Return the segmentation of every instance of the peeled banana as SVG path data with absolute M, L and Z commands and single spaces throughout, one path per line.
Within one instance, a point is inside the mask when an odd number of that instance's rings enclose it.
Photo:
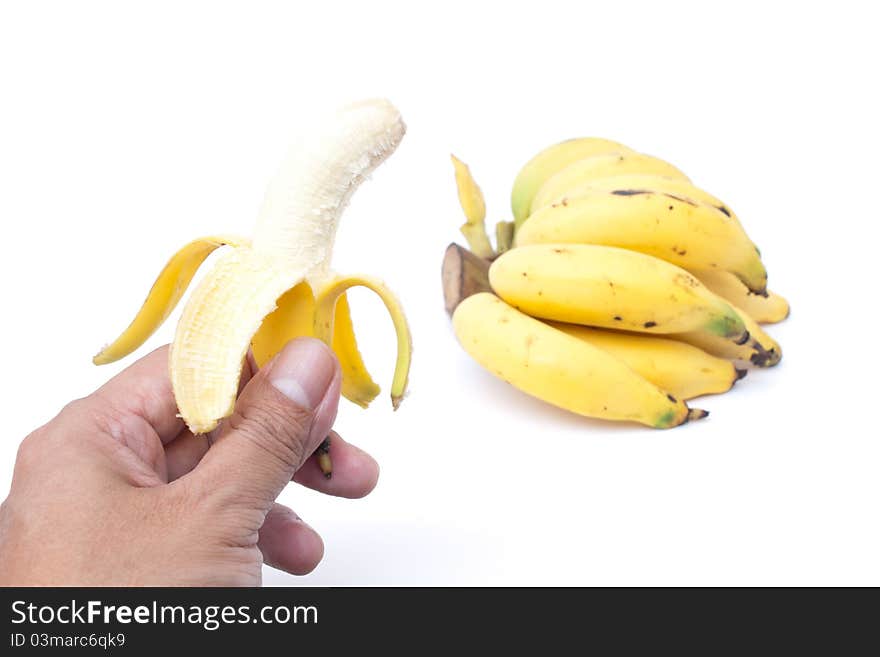
M 482 366 L 517 388 L 547 402 L 584 416 L 637 422 L 656 428 L 670 428 L 707 415 L 705 411 L 689 408 L 685 402 L 662 390 L 634 371 L 623 362 L 605 351 L 518 311 L 490 293 L 478 293 L 460 302 L 453 315 L 454 331 L 463 348 Z
M 194 433 L 209 432 L 233 411 L 243 359 L 251 347 L 258 365 L 270 360 L 291 338 L 306 335 L 320 337 L 333 348 L 342 365 L 342 394 L 364 407 L 380 392 L 368 373 L 357 348 L 345 293 L 353 285 L 365 286 L 380 295 L 392 317 L 398 340 L 398 356 L 390 393 L 395 409 L 405 393 L 410 360 L 411 342 L 408 326 L 399 303 L 383 283 L 367 277 L 343 277 L 331 272 L 330 261 L 339 218 L 358 185 L 396 149 L 406 129 L 397 109 L 386 100 L 370 100 L 350 105 L 308 129 L 293 148 L 267 191 L 252 240 L 225 237 L 197 239 L 178 252 L 164 268 L 130 327 L 95 357 L 95 364 L 109 363 L 134 351 L 163 323 L 182 296 L 198 267 L 214 249 L 224 245 L 234 247 L 221 257 L 191 295 L 180 318 L 170 352 L 171 381 L 181 416 Z

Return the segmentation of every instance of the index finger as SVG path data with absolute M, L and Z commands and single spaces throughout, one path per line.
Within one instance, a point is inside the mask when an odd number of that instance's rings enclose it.
M 93 393 L 94 397 L 121 414 L 141 417 L 153 427 L 164 445 L 179 435 L 185 426 L 183 420 L 179 417 L 171 383 L 169 369 L 169 345 L 164 345 L 140 359 L 115 376 Z M 243 365 L 239 387 L 239 392 L 252 376 L 252 358 L 247 358 Z

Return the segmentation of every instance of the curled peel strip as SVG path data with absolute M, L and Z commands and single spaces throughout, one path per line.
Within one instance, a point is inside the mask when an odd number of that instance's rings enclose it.
M 341 303 L 346 310 L 342 315 L 343 319 L 348 316 L 345 292 L 352 287 L 359 286 L 365 287 L 376 293 L 384 303 L 391 317 L 397 336 L 397 357 L 390 391 L 393 408 L 398 408 L 404 396 L 407 386 L 412 347 L 410 331 L 401 305 L 398 300 L 385 284 L 376 279 L 362 276 L 353 276 L 335 280 L 322 289 L 318 295 L 315 317 L 315 335 L 332 346 L 337 353 L 346 353 L 352 348 L 357 351 L 352 339 L 350 345 L 337 350 L 336 345 L 339 338 L 348 334 L 347 329 L 340 332 L 337 325 L 340 317 L 339 308 Z M 365 406 L 372 398 L 367 399 L 364 395 Z M 356 403 L 361 403 L 356 399 L 349 398 Z

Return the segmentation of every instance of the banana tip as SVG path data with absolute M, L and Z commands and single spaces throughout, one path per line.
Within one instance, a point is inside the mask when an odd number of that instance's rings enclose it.
M 392 395 L 391 399 L 392 403 L 393 411 L 397 411 L 401 404 L 403 400 L 403 395 Z
M 735 368 L 735 381 L 737 381 L 743 379 L 748 374 L 748 370 L 746 369 Z
M 760 287 L 754 287 L 750 284 L 746 282 L 746 286 L 748 289 L 748 294 L 762 297 L 767 298 L 769 297 L 769 292 L 767 288 L 766 277 L 764 277 L 764 284 Z
M 764 349 L 761 345 L 756 342 L 752 345 L 754 352 L 749 359 L 751 363 L 758 367 L 764 368 L 774 366 L 780 362 L 782 356 L 781 351 L 774 347 L 768 350 Z
M 107 348 L 105 345 L 92 359 L 93 365 L 100 365 L 107 364 L 111 362 L 116 359 L 108 358 L 106 354 Z
M 703 419 L 709 415 L 709 411 L 701 409 L 692 408 L 689 409 L 686 421 L 693 421 Z

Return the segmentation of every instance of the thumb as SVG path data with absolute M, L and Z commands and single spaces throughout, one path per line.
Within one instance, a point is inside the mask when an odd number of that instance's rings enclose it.
M 338 362 L 332 351 L 321 341 L 311 338 L 298 338 L 288 343 L 283 350 L 248 382 L 238 399 L 233 415 L 225 421 L 219 435 L 193 474 L 207 479 L 207 488 L 230 502 L 255 506 L 266 511 L 295 473 L 329 433 L 336 416 L 340 392 L 341 375 Z

